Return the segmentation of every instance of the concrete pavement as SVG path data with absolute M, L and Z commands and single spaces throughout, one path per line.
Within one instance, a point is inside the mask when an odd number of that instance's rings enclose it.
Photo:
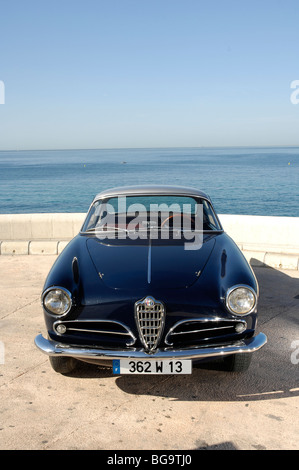
M 262 267 L 254 267 L 260 285 L 259 320 L 258 329 L 268 336 L 268 344 L 255 354 L 248 372 L 242 375 L 225 373 L 215 364 L 194 369 L 192 376 L 113 376 L 110 370 L 82 363 L 78 371 L 69 377 L 56 374 L 51 368 L 47 357 L 37 350 L 33 338 L 39 333 L 46 334 L 40 301 L 40 295 L 45 278 L 56 256 L 0 256 L 0 389 L 1 393 L 0 414 L 0 449 L 49 449 L 162 450 L 225 449 L 298 449 L 299 423 L 299 271 L 285 271 Z

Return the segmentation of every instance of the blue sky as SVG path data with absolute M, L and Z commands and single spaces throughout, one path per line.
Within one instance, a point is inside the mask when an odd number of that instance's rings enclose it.
M 189 0 L 0 0 L 0 80 L 5 84 L 5 104 L 0 104 L 0 149 L 24 149 L 216 146 L 299 145 L 299 106 L 291 103 L 291 82 L 299 79 L 299 51 L 298 2 L 293 0 L 211 1 Z

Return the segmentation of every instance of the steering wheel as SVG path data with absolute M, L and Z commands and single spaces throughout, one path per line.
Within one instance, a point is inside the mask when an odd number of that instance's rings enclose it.
M 187 219 L 194 223 L 194 219 L 191 217 L 187 215 L 183 214 L 174 214 L 170 216 L 165 219 L 161 225 L 161 229 L 165 224 L 165 223 L 169 221 L 169 220 L 174 218 L 175 217 L 179 217 L 184 216 L 182 217 L 189 218 Z

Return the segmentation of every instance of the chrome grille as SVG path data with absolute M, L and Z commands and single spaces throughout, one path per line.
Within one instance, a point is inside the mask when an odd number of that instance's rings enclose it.
M 60 320 L 53 323 L 53 329 L 57 334 L 62 335 L 59 330 L 59 326 L 63 325 L 64 329 L 63 336 L 67 336 L 69 334 L 76 334 L 76 333 L 87 336 L 94 335 L 101 337 L 109 337 L 122 339 L 123 338 L 126 342 L 126 346 L 131 346 L 135 343 L 136 339 L 133 334 L 127 326 L 122 323 L 117 321 L 105 320 L 70 320 L 66 321 Z
M 147 297 L 140 301 L 136 302 L 135 307 L 135 319 L 141 341 L 147 351 L 150 352 L 156 349 L 158 345 L 162 335 L 164 327 L 165 319 L 165 311 L 163 303 L 155 300 L 153 297 Z
M 215 317 L 209 317 L 207 318 L 198 318 L 178 321 L 174 326 L 170 328 L 165 338 L 165 343 L 170 346 L 181 346 L 184 344 L 192 344 L 198 342 L 203 342 L 215 341 L 221 337 L 226 336 L 234 336 L 238 334 L 236 327 L 241 327 L 241 333 L 246 330 L 247 326 L 246 321 L 241 319 L 226 319 Z

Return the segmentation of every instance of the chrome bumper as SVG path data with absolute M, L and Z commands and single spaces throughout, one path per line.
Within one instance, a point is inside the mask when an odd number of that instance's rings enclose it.
M 142 349 L 111 350 L 96 348 L 81 347 L 72 345 L 68 345 L 46 339 L 40 334 L 35 339 L 35 343 L 38 349 L 49 356 L 65 356 L 85 360 L 89 359 L 98 360 L 131 359 L 147 360 L 166 359 L 188 359 L 197 360 L 211 357 L 222 356 L 239 353 L 252 353 L 258 350 L 266 344 L 267 338 L 265 334 L 259 333 L 258 335 L 249 339 L 239 341 L 236 343 L 225 346 L 206 347 L 187 349 L 158 349 L 152 354 L 148 354 Z

